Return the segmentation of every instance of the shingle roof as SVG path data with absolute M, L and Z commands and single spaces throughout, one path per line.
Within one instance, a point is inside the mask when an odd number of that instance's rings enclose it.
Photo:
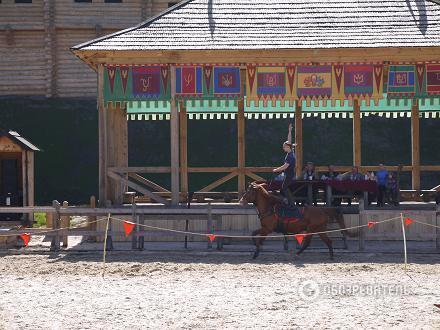
M 0 129 L 0 136 L 6 136 L 8 137 L 23 147 L 28 150 L 36 151 L 40 151 L 40 149 L 29 141 L 23 137 L 18 133 L 16 131 Z
M 137 26 L 73 47 L 73 50 L 168 50 L 255 49 L 334 48 L 367 47 L 401 47 L 440 46 L 440 4 L 423 0 L 253 0 L 188 0 Z

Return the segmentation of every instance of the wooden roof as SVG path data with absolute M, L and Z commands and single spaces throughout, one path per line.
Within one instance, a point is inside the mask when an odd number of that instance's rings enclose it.
M 424 47 L 429 46 L 440 46 L 440 4 L 423 0 L 273 0 L 189 0 L 181 3 L 137 26 L 73 47 L 71 50 L 218 50 L 298 49 L 332 48 Z
M 27 150 L 36 151 L 40 151 L 40 149 L 28 140 L 21 136 L 20 135 L 20 134 L 15 131 L 9 130 L 4 130 L 0 129 L 0 137 L 5 136 L 12 140 L 14 142 L 21 146 L 23 148 Z

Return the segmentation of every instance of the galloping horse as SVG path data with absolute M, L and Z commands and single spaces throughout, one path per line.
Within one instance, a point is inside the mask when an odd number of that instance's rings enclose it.
M 261 225 L 261 228 L 253 232 L 252 236 L 261 236 L 261 238 L 254 240 L 256 247 L 253 257 L 255 259 L 260 254 L 260 247 L 266 236 L 274 232 L 279 232 L 285 234 L 297 234 L 305 232 L 304 241 L 300 249 L 297 253 L 298 256 L 309 246 L 313 235 L 307 234 L 326 231 L 327 224 L 329 219 L 336 220 L 342 230 L 345 239 L 345 235 L 350 236 L 355 236 L 355 234 L 349 233 L 346 229 L 342 214 L 337 209 L 329 208 L 305 207 L 302 218 L 294 221 L 284 221 L 278 216 L 276 208 L 281 204 L 278 198 L 272 195 L 266 190 L 262 184 L 251 183 L 246 191 L 240 200 L 241 205 L 252 203 L 256 206 Z M 332 242 L 326 233 L 318 234 L 328 247 L 330 255 L 330 259 L 333 259 L 333 251 Z

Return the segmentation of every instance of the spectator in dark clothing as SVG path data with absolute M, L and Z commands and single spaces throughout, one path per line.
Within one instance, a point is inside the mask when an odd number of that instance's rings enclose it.
M 388 172 L 385 168 L 383 164 L 379 164 L 379 170 L 376 174 L 378 189 L 377 206 L 384 206 L 384 199 L 387 189 Z
M 398 188 L 397 175 L 393 173 L 389 172 L 388 175 L 386 183 L 386 198 L 388 203 L 397 206 L 398 204 Z
M 353 166 L 351 171 L 347 178 L 347 180 L 352 181 L 362 181 L 364 178 L 362 174 L 360 172 L 359 174 L 359 169 L 357 166 Z M 355 195 L 360 194 L 360 192 L 348 191 L 349 194 Z M 349 206 L 350 206 L 352 202 L 352 198 L 348 198 L 348 200 L 347 201 Z
M 328 168 L 328 172 L 322 175 L 321 179 L 324 180 L 341 180 L 341 176 L 340 173 L 336 172 L 333 165 L 329 165 Z M 340 206 L 342 202 L 342 198 L 333 198 L 332 203 L 331 201 L 331 206 Z M 342 194 L 342 192 L 333 188 L 332 190 L 332 194 L 334 195 L 338 195 Z
M 305 169 L 302 174 L 301 179 L 307 181 L 309 181 L 318 180 L 318 176 L 316 172 L 315 171 L 315 167 L 313 163 L 311 162 L 307 162 Z M 314 187 L 312 187 L 313 204 L 317 207 L 317 199 L 318 189 Z M 307 191 L 308 187 L 305 187 L 305 188 L 301 190 L 301 194 L 307 196 Z
M 323 180 L 328 180 L 326 179 L 332 180 L 336 180 L 340 178 L 340 174 L 334 170 L 334 166 L 333 165 L 329 165 L 328 168 L 328 172 L 324 174 L 321 178 Z

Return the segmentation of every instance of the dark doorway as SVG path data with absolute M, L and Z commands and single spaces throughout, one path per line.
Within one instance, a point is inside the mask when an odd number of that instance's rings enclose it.
M 0 160 L 0 206 L 22 206 L 22 197 L 20 179 L 20 160 L 17 156 L 17 158 L 9 158 Z M 21 218 L 22 214 L 0 214 L 0 220 L 17 220 Z

